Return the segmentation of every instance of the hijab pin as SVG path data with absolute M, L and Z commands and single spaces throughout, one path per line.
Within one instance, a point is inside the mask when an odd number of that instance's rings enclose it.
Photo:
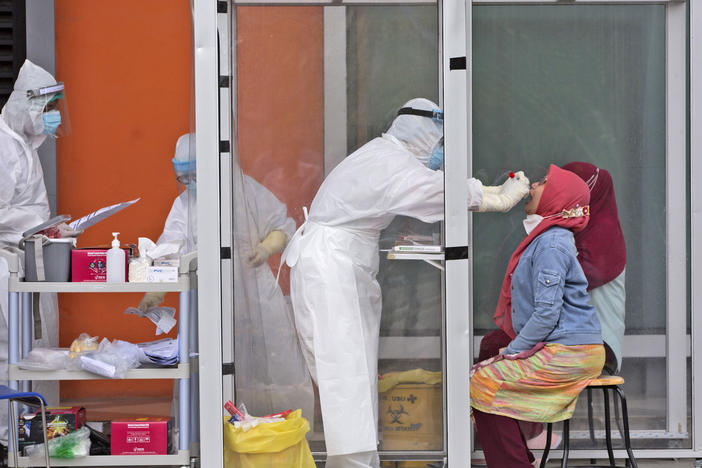
M 560 215 L 564 218 L 570 218 L 588 216 L 590 215 L 589 205 L 583 206 L 575 205 L 577 206 L 569 210 L 564 209 Z

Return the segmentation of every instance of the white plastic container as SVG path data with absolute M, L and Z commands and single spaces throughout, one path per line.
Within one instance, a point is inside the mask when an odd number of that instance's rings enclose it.
M 125 265 L 126 267 L 126 254 L 124 250 L 120 248 L 120 243 L 117 237 L 120 232 L 113 232 L 114 239 L 112 242 L 112 248 L 107 251 L 106 264 L 107 273 L 106 274 L 106 283 L 124 283 L 126 278 Z
M 147 270 L 151 265 L 151 261 L 146 255 L 148 243 L 153 244 L 148 238 L 139 237 L 139 256 L 130 260 L 128 267 L 128 282 L 147 282 Z

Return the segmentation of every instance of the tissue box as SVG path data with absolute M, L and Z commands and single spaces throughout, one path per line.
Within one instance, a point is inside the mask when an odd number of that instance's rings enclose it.
M 86 411 L 84 407 L 78 406 L 70 407 L 46 407 L 47 433 L 48 440 L 59 436 L 67 434 L 81 428 L 86 423 Z M 18 422 L 18 442 L 20 450 L 27 446 L 43 443 L 43 439 L 42 420 L 40 412 L 37 411 L 32 414 L 26 414 L 19 417 Z
M 172 266 L 148 266 L 147 269 L 147 274 L 146 278 L 147 282 L 178 282 L 178 267 Z
M 106 259 L 107 249 L 74 249 L 71 253 L 71 270 L 73 282 L 106 282 Z
M 172 435 L 172 419 L 165 417 L 146 417 L 130 419 L 119 419 L 111 421 L 111 455 L 165 455 L 173 452 Z
M 71 282 L 106 282 L 106 265 L 107 249 L 103 248 L 86 248 L 84 249 L 75 249 L 71 251 Z M 128 270 L 127 265 L 127 255 L 125 255 L 125 282 L 127 279 L 127 274 Z

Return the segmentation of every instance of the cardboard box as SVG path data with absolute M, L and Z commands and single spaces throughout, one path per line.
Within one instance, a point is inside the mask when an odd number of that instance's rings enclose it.
M 76 406 L 70 407 L 46 407 L 47 433 L 48 439 L 64 435 L 81 428 L 86 423 L 86 411 L 84 407 Z M 42 419 L 39 409 L 34 413 L 20 416 L 18 422 L 18 442 L 20 450 L 27 446 L 43 443 Z
M 178 282 L 178 267 L 172 266 L 148 266 L 147 271 L 146 278 L 147 282 Z
M 107 248 L 86 248 L 84 249 L 74 249 L 71 253 L 71 278 L 72 282 L 106 282 L 106 266 Z M 127 256 L 125 253 L 125 281 L 127 281 Z
M 111 455 L 165 455 L 173 452 L 172 433 L 172 419 L 165 417 L 146 417 L 130 419 L 119 419 L 111 421 Z

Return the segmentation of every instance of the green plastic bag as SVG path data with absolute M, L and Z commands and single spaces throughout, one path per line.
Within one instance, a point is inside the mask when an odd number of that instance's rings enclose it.
M 55 458 L 69 459 L 83 457 L 89 455 L 90 449 L 90 430 L 84 426 L 80 429 L 72 432 L 66 435 L 54 438 L 48 441 L 50 457 Z M 44 443 L 27 447 L 25 450 L 28 456 L 33 457 L 44 457 Z

